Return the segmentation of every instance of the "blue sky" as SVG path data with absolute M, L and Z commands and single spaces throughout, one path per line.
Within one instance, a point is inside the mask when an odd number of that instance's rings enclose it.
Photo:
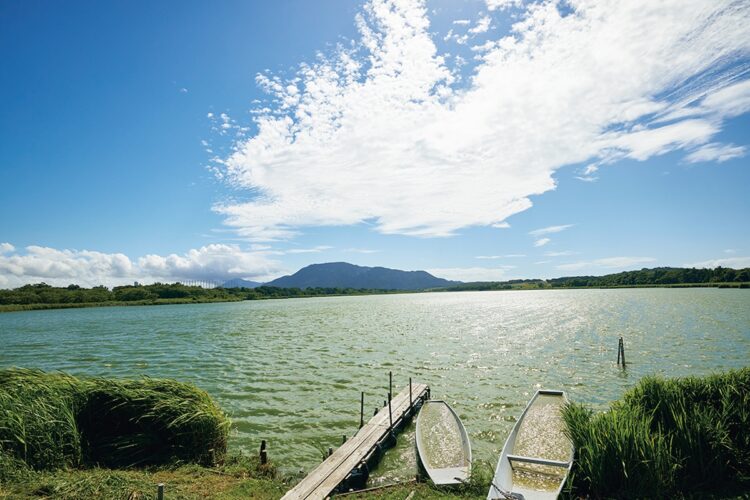
M 666 2 L 660 10 L 645 2 L 528 2 L 511 0 L 410 2 L 377 0 L 366 2 L 18 2 L 0 5 L 0 88 L 4 99 L 0 130 L 0 288 L 31 282 L 101 284 L 184 279 L 270 279 L 315 262 L 341 261 L 406 269 L 427 269 L 439 276 L 465 280 L 598 274 L 656 266 L 750 266 L 748 143 L 750 136 L 750 5 L 726 1 Z

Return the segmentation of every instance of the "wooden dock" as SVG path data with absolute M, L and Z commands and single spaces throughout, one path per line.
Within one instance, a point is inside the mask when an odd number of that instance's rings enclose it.
M 390 416 L 388 405 L 384 406 L 370 421 L 363 425 L 355 435 L 344 443 L 291 490 L 286 493 L 282 500 L 297 500 L 301 499 L 320 500 L 327 498 L 336 491 L 348 491 L 347 484 L 354 481 L 363 484 L 369 474 L 369 470 L 380 457 L 384 448 L 394 442 L 395 433 L 407 423 L 425 400 L 429 398 L 429 387 L 425 384 L 414 384 L 408 387 L 392 398 Z

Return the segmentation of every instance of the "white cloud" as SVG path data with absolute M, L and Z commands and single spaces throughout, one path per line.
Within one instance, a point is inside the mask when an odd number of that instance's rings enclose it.
M 731 159 L 741 157 L 746 154 L 746 147 L 742 146 L 736 146 L 729 144 L 710 143 L 704 145 L 693 151 L 684 158 L 688 163 L 707 162 L 716 162 L 720 163 Z
M 530 235 L 535 236 L 539 236 L 548 234 L 552 234 L 556 233 L 561 232 L 573 226 L 573 224 L 568 224 L 562 225 L 551 226 L 535 230 L 529 232 Z
M 489 30 L 491 22 L 491 18 L 488 16 L 484 16 L 478 20 L 476 25 L 468 30 L 468 32 L 475 35 L 487 32 Z
M 465 26 L 470 24 L 470 21 L 467 19 L 460 19 L 452 21 L 454 22 L 451 23 L 455 25 L 460 25 Z
M 503 10 L 510 7 L 519 7 L 523 4 L 523 0 L 485 0 L 488 10 L 492 11 L 495 10 Z
M 612 269 L 618 268 L 620 269 L 631 268 L 635 266 L 640 266 L 652 263 L 657 260 L 652 257 L 638 257 L 623 256 L 617 257 L 602 258 L 591 261 L 582 261 L 563 264 L 556 266 L 557 269 L 569 271 L 585 269 L 603 268 Z
M 347 252 L 365 254 L 369 254 L 378 253 L 382 251 L 380 250 L 370 249 L 356 248 L 349 248 L 343 251 Z
M 479 281 L 500 281 L 506 279 L 506 272 L 514 268 L 514 266 L 500 266 L 489 268 L 481 267 L 459 268 L 439 268 L 429 269 L 426 271 L 437 277 L 452 280 L 468 282 Z
M 534 247 L 541 247 L 549 243 L 552 240 L 549 238 L 538 238 L 534 243 Z
M 257 134 L 236 142 L 234 153 L 222 161 L 222 174 L 233 185 L 256 194 L 252 201 L 219 203 L 215 208 L 242 237 L 258 240 L 289 238 L 305 227 L 350 225 L 368 222 L 380 233 L 420 236 L 449 236 L 466 227 L 501 225 L 508 217 L 532 207 L 531 197 L 555 189 L 554 173 L 562 166 L 587 162 L 598 167 L 627 157 L 640 161 L 675 150 L 693 150 L 712 141 L 727 118 L 746 112 L 747 60 L 750 49 L 750 2 L 686 0 L 570 1 L 571 14 L 562 16 L 556 2 L 532 3 L 510 34 L 483 46 L 471 78 L 457 81 L 454 71 L 436 49 L 423 3 L 404 0 L 371 0 L 358 20 L 360 38 L 313 64 L 305 64 L 287 81 L 275 76 L 260 75 L 257 82 L 276 99 L 272 107 L 255 115 Z M 491 1 L 487 8 L 498 9 L 516 2 Z
M 724 253 L 730 254 L 734 254 L 738 251 L 735 249 L 733 249 L 729 248 L 731 249 L 726 249 L 725 248 Z
M 180 88 L 180 92 L 183 93 L 188 93 L 188 89 L 183 87 L 184 88 Z
M 321 245 L 312 248 L 296 249 L 290 249 L 285 251 L 285 253 L 290 254 L 316 253 L 317 253 L 334 248 L 330 246 Z
M 486 259 L 491 260 L 509 258 L 519 258 L 527 256 L 524 254 L 506 254 L 504 255 L 486 255 L 475 256 L 476 259 Z
M 282 273 L 279 263 L 269 259 L 265 252 L 247 252 L 234 245 L 214 244 L 191 250 L 183 255 L 171 254 L 166 256 L 147 255 L 134 261 L 122 253 L 107 253 L 85 250 L 60 250 L 48 247 L 28 246 L 24 252 L 17 251 L 8 243 L 0 257 L 0 273 L 4 278 L 1 286 L 16 287 L 28 283 L 45 282 L 51 285 L 63 286 L 73 283 L 85 286 L 105 285 L 110 286 L 131 283 L 135 280 L 146 283 L 157 281 L 174 281 L 192 279 L 217 280 L 221 281 L 233 278 L 245 278 L 261 280 L 276 277 Z
M 750 256 L 746 257 L 736 257 L 713 259 L 689 264 L 685 264 L 685 267 L 696 268 L 707 268 L 712 269 L 720 266 L 737 269 L 747 268 L 750 267 Z
M 569 251 L 549 251 L 544 253 L 545 256 L 551 257 L 568 256 L 577 254 L 579 252 Z
M 0 254 L 3 254 L 11 252 L 15 250 L 15 248 L 12 244 L 5 242 L 4 243 L 0 243 Z

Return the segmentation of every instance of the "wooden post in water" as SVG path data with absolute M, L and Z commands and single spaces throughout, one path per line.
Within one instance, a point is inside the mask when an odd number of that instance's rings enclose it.
M 344 435 L 342 437 L 342 444 L 346 443 L 347 439 L 347 437 L 348 436 Z
M 392 392 L 392 371 L 389 371 L 389 390 L 388 394 L 389 394 L 388 400 L 390 401 Z
M 267 463 L 267 458 L 266 441 L 262 439 L 259 454 L 260 462 L 262 465 Z
M 359 425 L 360 428 L 363 427 L 364 423 L 364 392 L 361 392 L 361 408 L 360 427 Z
M 617 361 L 619 367 L 620 363 L 624 369 L 626 366 L 625 357 L 624 342 L 622 337 L 620 337 L 618 343 L 618 357 Z
M 390 426 L 389 428 L 392 432 L 393 428 L 392 412 L 391 399 L 391 393 L 389 393 L 388 396 L 388 400 L 389 420 Z
M 157 500 L 163 500 L 164 496 L 164 485 L 163 483 L 159 483 L 157 486 Z
M 412 386 L 412 379 L 410 376 L 409 381 L 409 406 L 411 412 L 413 405 Z
M 328 455 L 329 457 L 333 454 L 333 450 L 332 447 L 329 447 L 328 450 Z

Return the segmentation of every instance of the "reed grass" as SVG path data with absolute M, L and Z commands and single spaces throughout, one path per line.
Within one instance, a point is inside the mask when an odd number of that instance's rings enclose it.
M 750 374 L 750 367 L 703 378 L 692 377 L 677 379 L 647 377 L 611 406 L 608 412 L 597 414 L 580 404 L 569 404 L 563 412 L 568 432 L 576 447 L 576 460 L 573 473 L 573 494 L 600 497 L 630 498 L 691 496 L 699 492 L 710 492 L 719 489 L 747 490 L 750 486 Z
M 10 473 L 11 466 L 20 462 L 35 470 L 50 470 L 66 467 L 94 466 L 123 467 L 172 463 L 196 463 L 208 465 L 220 462 L 225 457 L 230 421 L 205 392 L 191 385 L 168 380 L 144 378 L 140 380 L 116 380 L 100 378 L 77 378 L 61 373 L 46 373 L 42 371 L 13 368 L 0 370 L 0 475 Z

